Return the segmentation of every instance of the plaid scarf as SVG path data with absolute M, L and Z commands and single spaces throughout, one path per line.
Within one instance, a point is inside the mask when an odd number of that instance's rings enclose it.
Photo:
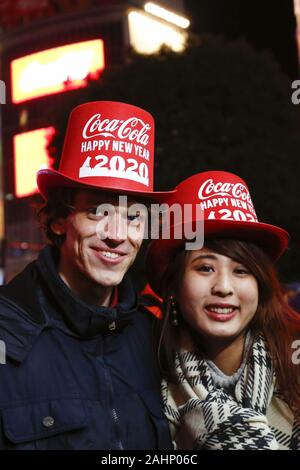
M 274 389 L 275 381 L 275 375 L 271 358 L 262 336 L 258 336 L 254 341 L 252 348 L 243 370 L 236 384 L 233 396 L 221 388 L 217 388 L 213 382 L 209 366 L 199 353 L 182 350 L 177 354 L 175 362 L 178 384 L 174 384 L 163 382 L 162 389 L 165 411 L 175 438 L 176 447 L 180 449 L 209 450 L 257 450 L 300 449 L 300 427 L 295 421 L 291 411 L 278 392 Z

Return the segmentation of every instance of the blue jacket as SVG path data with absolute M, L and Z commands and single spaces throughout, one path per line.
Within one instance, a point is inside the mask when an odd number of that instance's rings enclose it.
M 153 320 L 150 315 L 138 308 L 137 299 L 129 278 L 125 277 L 119 288 L 119 304 L 114 308 L 89 306 L 74 295 L 58 275 L 55 262 L 55 252 L 49 246 L 42 251 L 38 260 L 28 265 L 25 270 L 0 290 L 0 338 L 6 345 L 6 364 L 0 365 L 0 449 L 42 449 L 46 450 L 57 449 L 111 450 L 126 449 L 171 449 L 168 427 L 162 412 L 159 375 L 156 365 L 152 334 Z

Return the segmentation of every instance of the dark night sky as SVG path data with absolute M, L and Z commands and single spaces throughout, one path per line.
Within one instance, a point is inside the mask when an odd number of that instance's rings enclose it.
M 234 39 L 243 38 L 249 42 L 258 50 L 269 50 L 281 65 L 284 72 L 292 79 L 298 78 L 297 49 L 295 38 L 296 21 L 294 15 L 293 4 L 293 0 L 185 0 L 186 13 L 192 22 L 190 30 L 201 33 L 210 33 L 220 35 L 230 40 Z

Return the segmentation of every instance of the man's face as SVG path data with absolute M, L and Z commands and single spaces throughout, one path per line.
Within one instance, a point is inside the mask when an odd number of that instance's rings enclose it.
M 147 215 L 146 210 L 137 212 L 129 209 L 138 201 L 128 198 L 127 207 L 119 204 L 119 197 L 102 191 L 81 190 L 76 193 L 73 205 L 74 209 L 66 218 L 60 219 L 53 224 L 53 230 L 66 236 L 59 252 L 63 262 L 61 264 L 78 273 L 79 277 L 83 275 L 88 280 L 97 285 L 107 287 L 118 285 L 134 261 L 142 243 Z

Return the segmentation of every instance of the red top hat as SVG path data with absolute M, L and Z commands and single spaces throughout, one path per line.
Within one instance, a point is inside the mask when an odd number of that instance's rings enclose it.
M 204 243 L 206 238 L 231 238 L 253 242 L 267 252 L 272 260 L 277 260 L 286 249 L 289 241 L 289 235 L 284 229 L 271 225 L 259 222 L 247 186 L 243 180 L 234 174 L 221 171 L 208 171 L 191 176 L 182 182 L 176 187 L 174 192 L 167 197 L 164 202 L 171 206 L 176 203 L 180 205 L 184 214 L 184 204 L 191 204 L 194 211 L 189 211 L 191 219 L 184 218 L 184 223 L 196 222 L 197 218 L 195 207 L 200 204 L 204 225 Z M 182 249 L 186 241 L 184 238 L 176 239 L 174 235 L 176 226 L 172 225 L 170 229 L 170 238 L 156 240 L 151 243 L 148 252 L 146 262 L 150 285 L 155 292 L 159 294 L 161 279 L 170 261 L 177 250 Z
M 153 192 L 154 135 L 154 119 L 149 113 L 138 107 L 124 103 L 107 101 L 85 103 L 78 106 L 71 113 L 68 124 L 62 155 L 60 161 L 59 171 L 48 169 L 40 170 L 37 175 L 37 185 L 42 195 L 47 199 L 51 191 L 58 187 L 81 187 L 93 189 L 100 189 L 155 198 L 169 193 Z

